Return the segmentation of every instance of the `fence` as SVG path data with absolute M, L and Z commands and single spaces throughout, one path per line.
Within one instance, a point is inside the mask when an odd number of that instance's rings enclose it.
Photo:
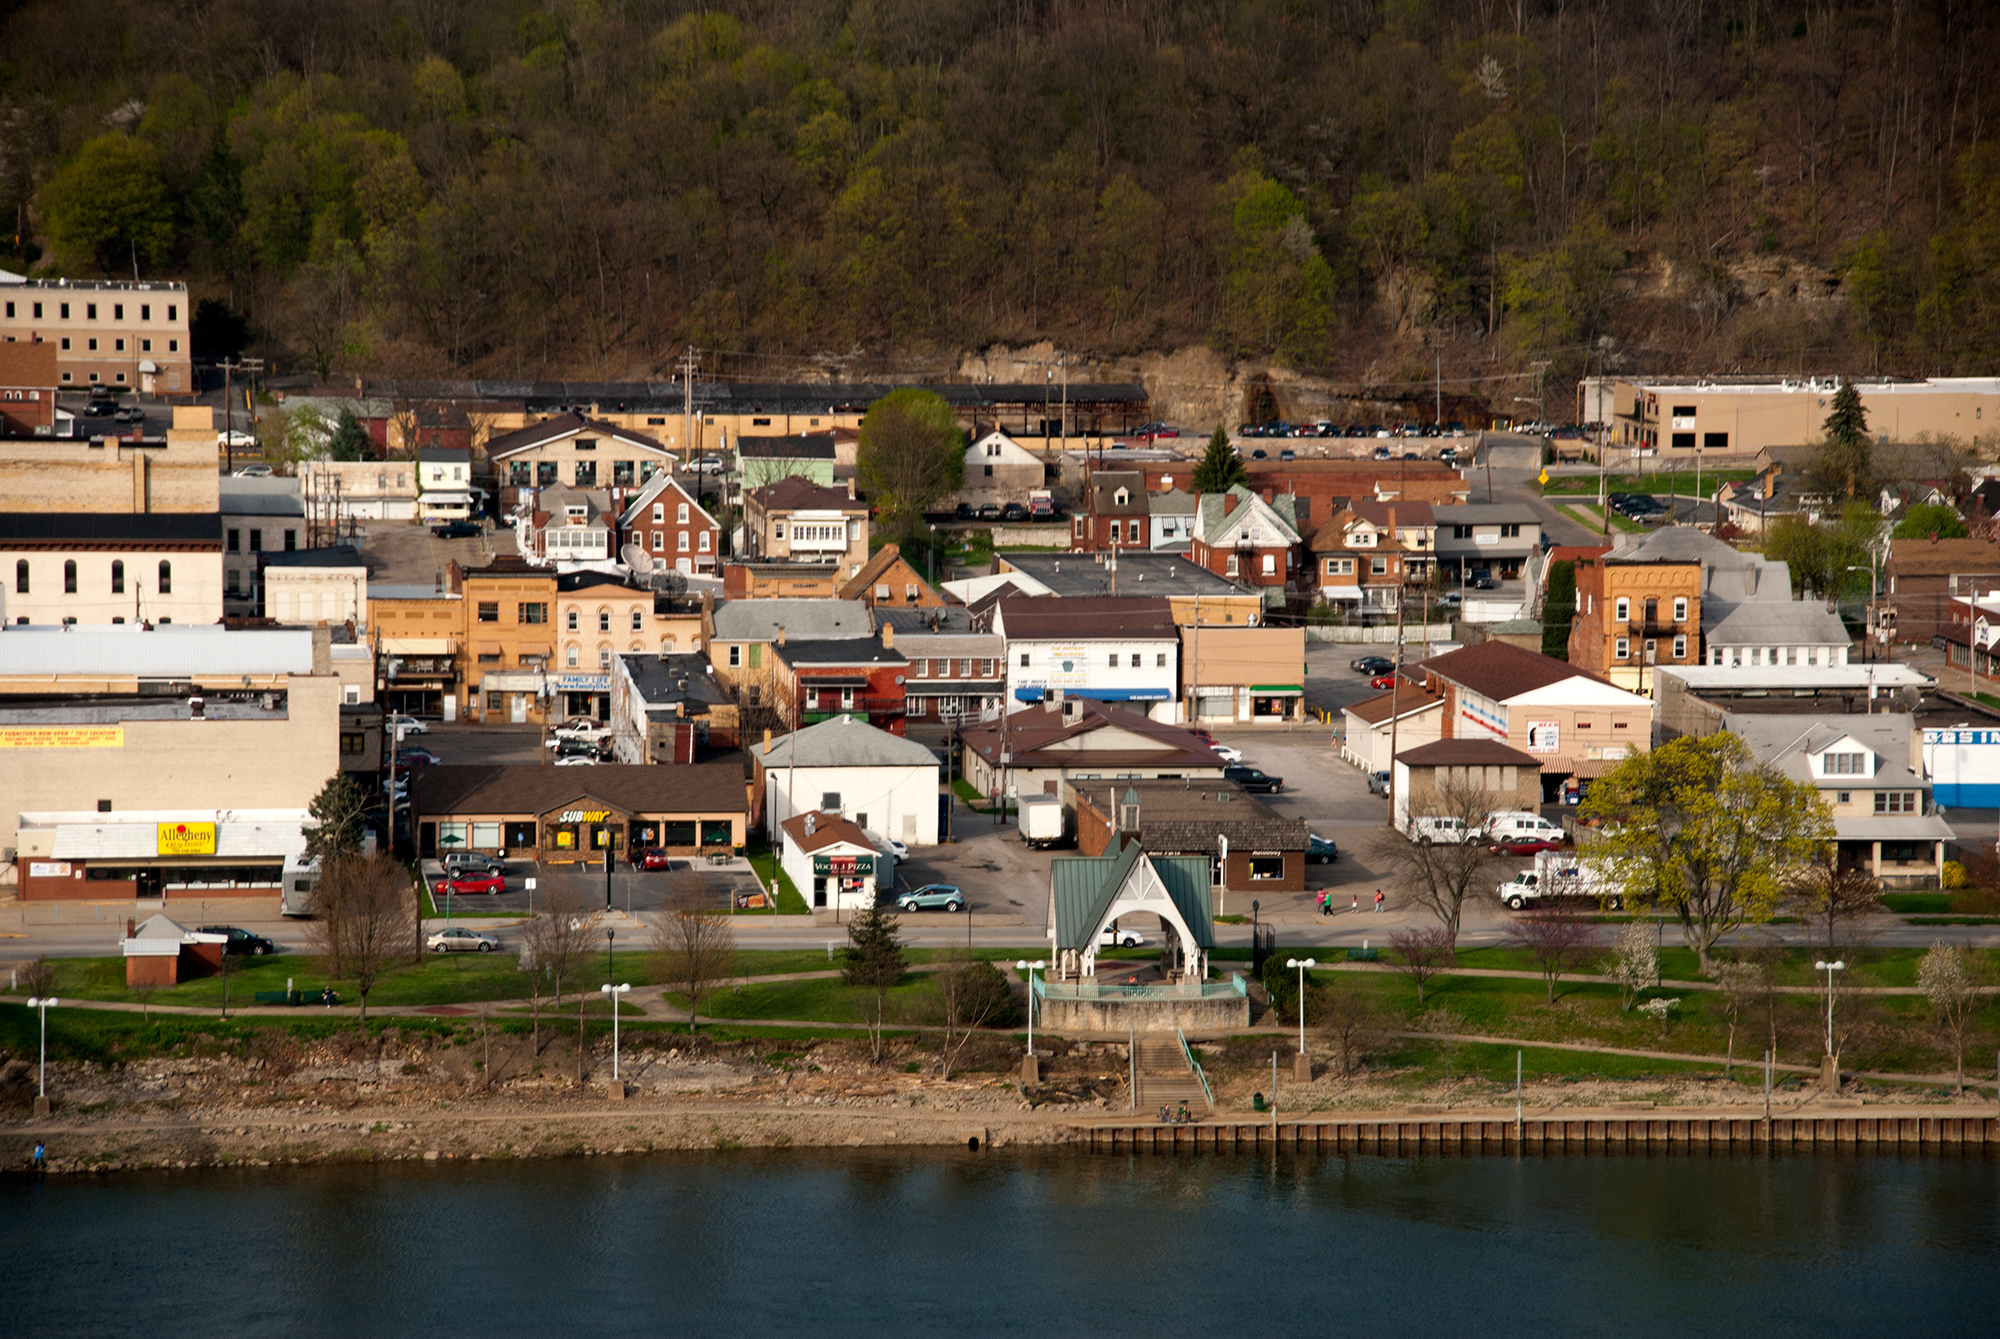
M 1164 983 L 1157 985 L 1132 985 L 1089 982 L 1050 982 L 1043 978 L 1036 978 L 1033 991 L 1043 1000 L 1072 1001 L 1186 1001 L 1247 996 L 1247 987 L 1243 976 L 1233 976 L 1227 981 L 1211 982 Z
M 1363 645 L 1388 645 L 1397 642 L 1398 630 L 1393 623 L 1369 625 L 1345 625 L 1307 624 L 1304 630 L 1307 641 Z M 1452 639 L 1453 631 L 1451 623 L 1435 624 L 1406 624 L 1402 630 L 1403 641 L 1412 644 L 1446 641 Z

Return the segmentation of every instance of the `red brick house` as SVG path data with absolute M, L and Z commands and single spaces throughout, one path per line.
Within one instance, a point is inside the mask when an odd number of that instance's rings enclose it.
M 720 526 L 677 477 L 665 472 L 656 474 L 628 502 L 618 523 L 620 553 L 629 545 L 642 550 L 656 567 L 671 567 L 684 574 L 714 575 L 717 571 L 721 536 Z
M 1090 476 L 1084 504 L 1072 518 L 1072 549 L 1090 552 L 1117 548 L 1150 549 L 1150 509 L 1145 487 L 1146 475 L 1138 471 L 1098 470 Z
M 1291 496 L 1282 495 L 1268 502 L 1239 484 L 1226 492 L 1199 497 L 1190 558 L 1197 566 L 1265 593 L 1268 601 L 1298 584 L 1302 545 Z
M 56 391 L 59 380 L 57 348 L 54 344 L 41 341 L 21 342 L 10 340 L 0 344 L 0 436 L 30 437 L 49 434 L 55 421 Z
M 894 628 L 884 625 L 879 639 L 788 641 L 782 638 L 773 644 L 775 704 L 787 729 L 797 729 L 843 713 L 864 714 L 869 724 L 898 735 L 906 732 L 907 700 L 906 696 L 907 658 L 894 647 Z

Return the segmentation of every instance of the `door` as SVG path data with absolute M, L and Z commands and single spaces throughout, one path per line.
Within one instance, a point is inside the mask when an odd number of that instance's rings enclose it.
M 514 724 L 525 724 L 527 715 L 527 697 L 522 694 L 511 694 L 510 699 L 510 722 Z

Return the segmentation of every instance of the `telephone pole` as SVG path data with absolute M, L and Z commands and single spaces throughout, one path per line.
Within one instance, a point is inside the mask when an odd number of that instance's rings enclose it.
M 693 376 L 699 365 L 699 356 L 691 344 L 685 350 L 680 361 L 679 368 L 684 378 L 684 423 L 683 446 L 687 454 L 686 459 L 691 462 L 695 459 L 694 429 L 695 413 L 693 393 Z

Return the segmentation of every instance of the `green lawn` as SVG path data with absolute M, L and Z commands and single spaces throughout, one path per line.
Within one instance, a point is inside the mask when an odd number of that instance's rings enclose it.
M 779 982 L 721 989 L 705 999 L 703 1014 L 736 1019 L 777 1019 L 848 1023 L 873 1022 L 875 999 L 874 991 L 850 987 L 836 977 L 801 981 Z M 917 999 L 931 989 L 927 976 L 907 973 L 902 982 L 888 992 L 885 1017 L 890 1022 L 903 1021 Z M 687 997 L 674 992 L 670 997 L 681 1008 L 687 1007 Z
M 1574 506 L 1562 506 L 1557 509 L 1593 530 L 1602 531 L 1603 515 L 1600 511 Z M 1610 514 L 1610 521 L 1613 528 L 1622 532 L 1633 533 L 1643 532 L 1646 528 L 1614 510 Z
M 1685 497 L 1691 497 L 1696 474 L 1691 470 L 1662 471 L 1639 474 L 1612 474 L 1606 483 L 1607 491 L 1655 494 L 1665 496 L 1664 489 L 1671 487 Z M 1599 481 L 1597 474 L 1551 475 L 1549 483 L 1540 489 L 1544 497 L 1562 497 L 1585 496 L 1593 499 L 1598 495 Z M 1715 486 L 1725 482 L 1743 482 L 1753 477 L 1754 471 L 1743 469 L 1705 470 L 1700 474 L 1702 493 L 1712 496 Z

